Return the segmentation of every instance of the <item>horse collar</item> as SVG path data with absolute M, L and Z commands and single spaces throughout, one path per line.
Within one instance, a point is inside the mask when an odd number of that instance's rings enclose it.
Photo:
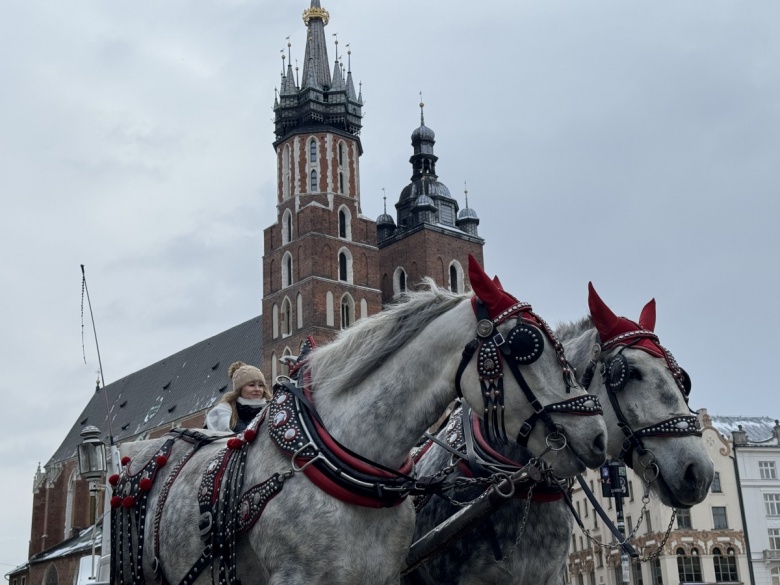
M 274 385 L 274 395 L 269 408 L 269 434 L 274 443 L 281 452 L 290 457 L 295 471 L 303 471 L 310 481 L 330 495 L 348 503 L 360 506 L 377 508 L 396 506 L 405 500 L 415 480 L 409 475 L 412 471 L 412 461 L 410 456 L 400 470 L 393 470 L 366 459 L 345 447 L 329 434 L 311 401 L 311 394 L 307 386 L 304 390 L 289 381 Z

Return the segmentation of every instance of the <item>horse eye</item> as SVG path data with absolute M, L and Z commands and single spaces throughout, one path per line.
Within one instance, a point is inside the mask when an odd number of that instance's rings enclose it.
M 628 375 L 629 379 L 638 381 L 642 381 L 643 379 L 642 373 L 637 369 L 633 367 L 629 366 L 629 373 Z

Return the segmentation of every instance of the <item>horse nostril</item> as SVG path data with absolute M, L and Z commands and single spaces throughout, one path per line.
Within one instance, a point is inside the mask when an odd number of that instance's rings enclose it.
M 684 476 L 684 480 L 692 491 L 696 491 L 701 483 L 702 479 L 699 471 L 697 466 L 694 463 L 687 465 Z
M 604 433 L 599 433 L 601 434 L 597 435 L 593 442 L 593 450 L 598 453 L 603 454 L 606 452 L 606 437 Z

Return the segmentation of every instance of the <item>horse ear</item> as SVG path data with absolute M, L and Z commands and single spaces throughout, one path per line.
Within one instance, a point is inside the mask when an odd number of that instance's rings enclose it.
M 498 288 L 503 291 L 504 289 L 497 275 L 493 277 L 493 282 L 497 287 Z
M 639 320 L 639 325 L 644 329 L 650 331 L 654 331 L 656 320 L 656 305 L 654 297 L 645 306 L 642 310 Z
M 620 319 L 603 301 L 596 292 L 591 281 L 588 285 L 589 292 L 588 303 L 592 320 L 602 340 L 608 340 L 612 332 L 619 323 Z
M 471 255 L 469 255 L 469 277 L 474 294 L 487 306 L 491 318 L 515 304 L 516 300 L 501 289 L 484 271 L 476 259 Z

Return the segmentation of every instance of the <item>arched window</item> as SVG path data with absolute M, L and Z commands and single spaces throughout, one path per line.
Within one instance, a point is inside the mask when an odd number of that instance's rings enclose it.
M 353 281 L 353 261 L 351 253 L 347 248 L 343 248 L 339 251 L 338 260 L 338 280 L 343 282 L 352 283 Z
M 339 207 L 338 218 L 338 237 L 349 240 L 352 240 L 351 229 L 351 213 L 349 209 L 345 204 Z
M 339 280 L 343 281 L 347 280 L 347 256 L 343 252 L 339 254 Z
M 274 351 L 271 355 L 271 374 L 272 384 L 274 380 L 275 381 L 278 374 L 278 367 L 277 356 Z
M 303 328 L 303 302 L 301 293 L 298 293 L 296 300 L 297 324 L 297 328 L 299 329 Z
M 282 226 L 282 244 L 284 245 L 289 244 L 292 240 L 293 236 L 292 219 L 292 212 L 288 209 L 283 213 Z
M 288 336 L 292 334 L 292 306 L 289 298 L 285 297 L 282 304 L 281 317 L 281 327 L 282 337 Z
M 58 585 L 58 575 L 56 567 L 53 563 L 47 569 L 43 581 L 43 585 Z
M 341 328 L 344 329 L 348 328 L 354 321 L 354 302 L 352 298 L 349 294 L 345 294 L 341 300 Z
M 310 177 L 310 193 L 313 193 L 318 191 L 318 187 L 317 172 L 316 170 L 311 170 Z
M 283 198 L 289 198 L 290 194 L 290 149 L 289 145 L 285 145 L 283 149 L 282 160 L 282 175 L 283 181 L 282 188 Z
M 398 296 L 407 292 L 407 276 L 406 272 L 402 267 L 398 267 L 395 271 L 393 277 L 393 292 L 394 296 Z
M 367 302 L 365 298 L 361 298 L 360 305 L 360 317 L 358 318 L 362 319 L 366 317 L 368 317 L 368 306 Z
M 284 360 L 280 365 L 280 374 L 285 376 L 289 375 L 289 360 Z M 283 351 L 282 358 L 293 355 L 289 347 L 285 347 Z
M 722 554 L 721 549 L 717 548 L 713 548 L 713 559 L 716 582 L 738 582 L 738 578 L 736 558 L 734 548 L 728 547 L 726 556 Z
M 292 255 L 290 252 L 286 252 L 282 259 L 282 288 L 290 286 L 293 282 L 293 270 Z
M 462 266 L 457 260 L 453 260 L 450 264 L 449 271 L 449 284 L 451 292 L 459 293 L 463 293 L 465 289 L 464 280 L 464 274 Z
M 343 167 L 345 162 L 345 145 L 343 141 L 338 142 L 338 163 L 340 167 Z
M 317 163 L 317 143 L 316 139 L 312 138 L 309 143 L 309 151 L 310 155 L 309 157 L 310 163 Z
M 339 172 L 339 193 L 342 194 L 344 193 L 344 174 L 343 172 Z
M 686 555 L 685 550 L 681 548 L 677 548 L 677 554 L 678 574 L 681 582 L 685 582 L 698 583 L 702 582 L 702 577 L 701 564 L 698 549 L 692 548 L 690 556 Z
M 65 513 L 64 535 L 64 539 L 68 539 L 72 536 L 73 526 L 73 508 L 75 493 L 76 470 L 74 469 L 70 476 L 67 485 L 67 489 Z
M 274 302 L 272 309 L 272 334 L 274 340 L 279 336 L 279 310 L 278 305 Z

